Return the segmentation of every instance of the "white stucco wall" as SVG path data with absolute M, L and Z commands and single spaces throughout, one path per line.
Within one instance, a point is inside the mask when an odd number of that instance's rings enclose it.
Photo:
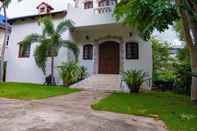
M 4 40 L 4 31 L 5 33 L 4 29 L 0 29 L 0 54 L 1 54 L 3 42 Z
M 148 73 L 150 79 L 152 76 L 152 49 L 151 45 L 147 42 L 143 41 L 138 41 L 139 47 L 139 59 L 137 60 L 129 60 L 124 57 L 124 69 L 125 71 L 130 69 L 141 70 L 147 73 Z M 125 50 L 125 48 L 123 49 Z M 125 53 L 125 51 L 123 52 Z M 125 56 L 125 54 L 123 55 Z
M 0 29 L 0 55 L 2 51 L 3 42 L 4 42 L 4 35 L 5 35 L 5 30 L 4 29 Z M 7 61 L 8 60 L 8 56 L 7 56 L 8 55 L 8 46 L 6 45 L 6 48 L 5 48 L 4 61 Z M 1 56 L 0 56 L 1 57 Z M 1 58 L 0 59 L 1 59 Z
M 34 59 L 34 50 L 37 44 L 36 43 L 32 44 L 31 49 L 31 53 L 29 58 L 20 58 L 18 57 L 19 51 L 19 47 L 18 43 L 22 40 L 28 35 L 32 33 L 41 33 L 41 28 L 35 20 L 29 20 L 22 22 L 13 24 L 12 26 L 12 30 L 8 47 L 8 56 L 7 75 L 7 81 L 10 82 L 18 82 L 43 83 L 45 80 L 45 76 L 44 76 L 42 71 L 37 66 Z M 55 64 L 56 66 L 62 62 L 63 61 L 67 61 L 67 49 L 63 48 L 62 48 L 59 53 L 58 57 L 55 60 Z M 57 69 L 55 71 L 55 75 L 57 83 L 61 82 Z M 67 32 L 63 34 L 63 38 L 65 39 L 69 39 L 69 32 Z M 50 61 L 48 61 L 47 68 L 46 67 L 47 73 L 48 74 L 49 74 L 50 68 Z M 63 18 L 55 19 L 54 22 L 56 24 L 60 22 Z
M 152 74 L 152 50 L 151 45 L 141 39 L 137 34 L 135 30 L 116 23 L 111 13 L 105 14 L 95 14 L 94 9 L 85 10 L 82 8 L 76 8 L 69 6 L 67 12 L 68 10 L 67 19 L 73 19 L 75 28 L 71 33 L 69 31 L 63 34 L 63 38 L 69 40 L 74 40 L 78 45 L 80 49 L 80 54 L 79 58 L 80 64 L 86 67 L 90 75 L 97 73 L 98 67 L 98 45 L 106 41 L 114 41 L 120 43 L 120 57 L 121 61 L 120 66 L 121 67 L 120 71 L 124 71 L 130 69 L 138 69 L 148 73 L 151 78 Z M 34 56 L 33 55 L 36 44 L 33 44 L 31 48 L 31 54 L 29 58 L 18 58 L 19 47 L 18 43 L 22 40 L 28 35 L 32 33 L 41 33 L 41 29 L 35 20 L 25 20 L 24 22 L 16 23 L 12 25 L 12 30 L 8 47 L 7 63 L 8 61 L 7 70 L 7 82 L 17 82 L 40 83 L 44 83 L 45 77 L 42 72 L 37 66 L 34 60 Z M 125 57 L 125 42 L 135 42 L 139 43 L 139 60 L 127 60 Z M 63 61 L 68 61 L 72 56 L 67 49 L 63 48 L 60 51 L 58 56 L 55 60 L 55 66 L 59 65 Z M 93 55 L 93 60 L 83 60 L 83 44 L 92 44 L 94 49 Z M 55 73 L 56 82 L 61 84 L 61 79 L 56 68 Z M 50 60 L 48 60 L 46 69 L 48 75 L 50 72 Z M 59 23 L 63 18 L 54 20 L 55 24 Z M 90 38 L 87 40 L 87 36 Z M 132 34 L 132 36 L 129 35 Z
M 76 8 L 71 5 L 68 5 L 68 10 L 67 8 L 68 15 L 67 13 L 67 18 L 70 19 L 74 22 L 76 28 L 77 27 L 89 26 L 96 25 L 107 24 L 116 23 L 115 19 L 112 16 L 112 12 L 105 13 L 101 14 L 98 14 L 96 8 L 86 9 L 80 8 Z M 112 6 L 111 8 L 113 9 L 114 7 Z

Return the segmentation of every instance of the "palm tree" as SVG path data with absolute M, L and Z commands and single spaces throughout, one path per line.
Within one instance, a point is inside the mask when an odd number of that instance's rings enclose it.
M 54 84 L 55 83 L 54 78 L 54 59 L 57 55 L 61 47 L 65 47 L 71 50 L 75 56 L 75 60 L 77 61 L 79 52 L 77 45 L 68 40 L 64 40 L 61 38 L 61 34 L 66 30 L 73 27 L 72 22 L 68 20 L 65 20 L 58 24 L 56 29 L 55 30 L 54 25 L 50 17 L 45 17 L 41 19 L 40 20 L 40 24 L 43 28 L 42 34 L 33 33 L 33 34 L 27 36 L 20 44 L 22 44 L 23 48 L 24 49 L 25 49 L 32 44 L 36 42 L 36 43 L 40 43 L 36 48 L 34 54 L 35 61 L 38 67 L 42 69 L 43 73 L 46 74 L 46 69 L 45 71 L 46 66 L 46 62 L 48 57 L 52 58 L 51 59 L 51 72 L 52 84 Z
M 8 22 L 6 9 L 11 2 L 13 0 L 0 0 L 1 4 L 2 2 L 2 7 L 1 5 L 0 10 L 3 9 L 3 13 L 5 18 L 5 25 L 4 23 L 5 28 L 4 41 L 2 46 L 2 50 L 0 56 L 1 60 L 0 58 L 0 82 L 4 81 L 3 80 L 3 76 L 4 62 L 4 57 L 5 53 L 6 43 L 9 31 L 8 33 Z M 17 0 L 20 1 L 22 0 Z

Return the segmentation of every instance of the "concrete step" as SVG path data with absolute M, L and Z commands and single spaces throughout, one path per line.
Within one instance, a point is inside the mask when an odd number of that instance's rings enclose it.
M 82 81 L 71 86 L 71 87 L 76 88 L 84 89 L 99 90 L 113 91 L 117 91 L 120 90 L 120 75 L 110 75 L 102 74 L 98 74 L 96 75 L 90 76 L 90 77 Z

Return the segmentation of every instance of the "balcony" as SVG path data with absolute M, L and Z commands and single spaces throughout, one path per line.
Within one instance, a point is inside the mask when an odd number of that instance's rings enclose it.
M 104 6 L 106 7 L 102 7 L 94 8 L 94 14 L 97 15 L 111 14 L 112 15 L 114 8 L 114 6 Z
M 91 26 L 98 25 L 107 24 L 111 24 L 116 23 L 116 20 L 112 17 L 113 11 L 115 7 L 114 5 L 110 6 L 99 7 L 88 9 L 76 8 L 71 5 L 69 5 L 68 8 L 67 13 L 68 11 L 67 18 L 73 21 L 76 28 L 77 27 Z

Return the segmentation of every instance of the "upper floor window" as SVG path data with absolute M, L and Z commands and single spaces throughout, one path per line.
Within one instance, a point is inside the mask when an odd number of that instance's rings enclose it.
M 22 44 L 19 44 L 19 57 L 30 57 L 30 53 L 31 45 L 30 45 L 25 48 L 24 47 Z
M 117 4 L 117 0 L 100 0 L 98 4 L 99 8 L 100 7 L 108 6 L 115 5 Z
M 139 48 L 138 43 L 134 42 L 129 42 L 127 43 L 126 44 L 126 59 L 139 59 Z
M 55 9 L 50 5 L 44 2 L 40 3 L 36 8 L 38 9 L 38 13 L 41 14 L 48 13 L 52 11 L 53 10 Z
M 93 1 L 88 1 L 84 3 L 84 9 L 88 9 L 93 8 Z
M 84 45 L 83 48 L 83 59 L 88 60 L 92 60 L 93 56 L 93 46 L 89 44 L 88 45 Z
M 44 13 L 46 11 L 46 7 L 40 7 L 39 11 L 40 9 L 40 13 Z

